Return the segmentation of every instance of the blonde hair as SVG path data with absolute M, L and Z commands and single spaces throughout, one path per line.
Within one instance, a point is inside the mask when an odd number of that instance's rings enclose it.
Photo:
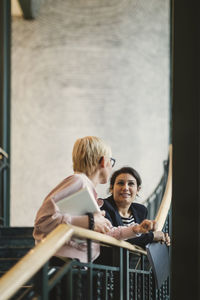
M 73 166 L 73 170 L 76 172 L 80 172 L 84 173 L 88 176 L 92 175 L 95 172 L 101 157 L 104 156 L 111 156 L 111 148 L 101 139 L 97 137 L 93 136 L 88 136 L 81 138 L 76 140 L 76 141 L 73 148 L 72 154 Z

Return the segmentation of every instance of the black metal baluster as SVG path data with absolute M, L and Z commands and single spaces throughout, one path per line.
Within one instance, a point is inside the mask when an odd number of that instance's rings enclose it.
M 42 300 L 48 300 L 49 291 L 48 282 L 48 261 L 39 271 L 34 279 L 34 285 L 36 294 L 40 295 Z

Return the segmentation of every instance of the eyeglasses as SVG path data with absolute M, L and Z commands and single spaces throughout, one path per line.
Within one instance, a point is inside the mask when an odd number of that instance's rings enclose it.
M 110 160 L 112 168 L 114 167 L 116 160 L 115 159 L 111 157 Z
M 110 160 L 112 168 L 114 167 L 116 161 L 117 160 L 111 157 Z M 102 156 L 99 161 L 100 164 L 102 160 Z

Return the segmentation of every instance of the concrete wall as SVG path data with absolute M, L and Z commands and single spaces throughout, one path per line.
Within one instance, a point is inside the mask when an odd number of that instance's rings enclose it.
M 36 212 L 47 193 L 62 179 L 72 173 L 71 151 L 76 138 L 88 135 L 97 135 L 106 140 L 112 147 L 113 155 L 117 160 L 116 168 L 126 165 L 131 165 L 139 171 L 143 179 L 143 187 L 140 200 L 144 199 L 153 191 L 163 172 L 162 161 L 167 158 L 169 127 L 169 0 L 130 0 L 46 0 L 41 7 L 40 17 L 34 21 L 27 21 L 20 18 L 13 18 L 12 31 L 12 104 L 11 203 L 11 225 L 19 226 L 24 225 L 32 226 Z M 100 197 L 106 195 L 106 186 L 102 186 L 98 189 Z

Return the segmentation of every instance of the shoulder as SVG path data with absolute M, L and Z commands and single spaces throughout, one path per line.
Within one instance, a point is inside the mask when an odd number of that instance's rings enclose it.
M 132 203 L 132 205 L 130 205 L 134 208 L 133 209 L 143 212 L 147 212 L 147 208 L 143 205 L 139 203 Z
M 106 209 L 114 210 L 115 208 L 113 203 L 113 199 L 112 196 L 107 197 L 109 198 L 101 199 L 103 202 L 102 206 L 101 207 L 102 210 L 108 210 Z
M 76 173 L 72 175 L 68 177 L 67 177 L 65 182 L 67 186 L 69 186 L 74 185 L 79 191 L 79 189 L 87 187 L 92 190 L 92 188 L 94 188 L 93 184 L 89 178 L 83 173 Z
M 136 218 L 137 222 L 140 222 L 147 218 L 147 214 L 148 212 L 147 208 L 143 205 L 138 203 L 132 203 L 131 206 L 132 211 L 134 215 Z
M 69 196 L 74 193 L 87 186 L 87 176 L 80 176 L 83 174 L 74 174 L 70 176 L 69 176 L 66 178 L 55 187 L 46 198 L 46 200 L 51 198 L 52 199 L 55 201 L 57 201 L 62 199 L 65 197 Z
M 60 185 L 61 187 L 61 189 L 70 188 L 75 189 L 75 191 L 85 187 L 87 184 L 87 176 L 82 176 L 82 174 L 74 174 L 70 176 L 69 176 L 62 181 Z
M 101 210 L 104 210 L 106 213 L 105 217 L 110 220 L 111 224 L 114 226 L 116 226 L 123 225 L 121 219 L 121 217 L 119 215 L 118 210 L 112 196 L 109 197 L 103 200 L 103 205 L 101 206 Z

